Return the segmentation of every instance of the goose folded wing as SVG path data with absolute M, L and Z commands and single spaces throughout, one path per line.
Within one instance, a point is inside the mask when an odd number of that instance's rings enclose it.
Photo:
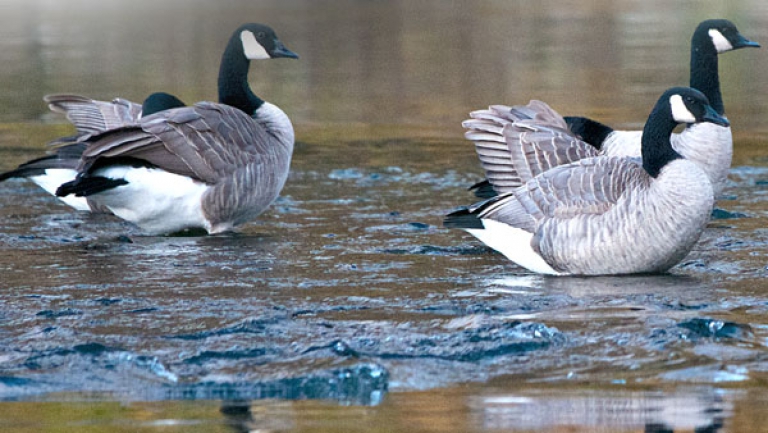
M 240 110 L 222 104 L 199 103 L 193 106 L 167 110 L 142 118 L 138 125 L 113 130 L 93 138 L 83 155 L 83 170 L 96 166 L 99 160 L 114 159 L 121 161 L 134 159 L 176 174 L 190 177 L 211 184 L 245 166 L 258 164 L 263 155 L 270 151 L 267 134 L 263 128 Z
M 141 105 L 124 99 L 117 98 L 111 101 L 100 101 L 77 95 L 46 95 L 44 100 L 52 111 L 64 114 L 69 122 L 75 126 L 77 133 L 74 137 L 66 137 L 52 141 L 52 146 L 77 140 L 83 140 L 112 129 L 123 127 L 136 123 L 141 112 Z
M 543 222 L 554 219 L 564 220 L 591 215 L 600 215 L 611 209 L 623 195 L 641 187 L 649 181 L 641 165 L 633 160 L 626 158 L 597 157 L 584 159 L 571 164 L 559 166 L 541 174 L 514 191 L 482 203 L 477 209 L 480 218 L 495 220 L 534 233 Z

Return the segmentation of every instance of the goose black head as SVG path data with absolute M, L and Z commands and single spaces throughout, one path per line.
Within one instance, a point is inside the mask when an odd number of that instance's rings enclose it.
M 283 43 L 278 38 L 273 29 L 263 24 L 252 23 L 241 26 L 236 33 L 239 37 L 245 57 L 250 60 L 254 60 L 278 58 L 289 58 L 298 59 L 298 55 L 285 47 Z
M 683 87 L 669 89 L 666 93 L 669 102 L 672 118 L 677 123 L 686 123 L 688 124 L 706 122 L 712 123 L 726 127 L 730 126 L 729 121 L 723 116 L 717 113 L 711 105 L 705 95 L 696 89 Z
M 703 41 L 708 39 L 717 53 L 723 53 L 729 51 L 747 47 L 753 47 L 758 48 L 761 46 L 756 42 L 752 41 L 741 35 L 737 28 L 731 21 L 724 19 L 712 19 L 701 22 L 694 33 L 694 41 L 698 40 Z
M 174 96 L 164 92 L 155 92 L 147 97 L 143 102 L 142 107 L 141 117 L 145 117 L 162 111 L 185 106 L 184 102 Z
M 727 127 L 730 122 L 713 108 L 704 94 L 696 89 L 684 87 L 674 87 L 666 91 L 659 99 L 653 109 L 644 128 L 641 141 L 641 153 L 644 168 L 651 177 L 657 177 L 665 165 L 682 157 L 671 145 L 670 137 L 675 127 L 679 124 L 688 124 L 708 122 Z

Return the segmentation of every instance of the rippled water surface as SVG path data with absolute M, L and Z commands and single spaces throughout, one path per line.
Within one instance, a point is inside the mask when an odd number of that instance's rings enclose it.
M 290 179 L 279 201 L 261 217 L 230 235 L 204 237 L 151 237 L 111 217 L 73 212 L 29 182 L 12 179 L 0 187 L 0 427 L 1 431 L 155 432 L 325 431 L 762 432 L 768 424 L 768 59 L 768 4 L 761 0 L 678 3 L 655 1 L 294 1 L 18 1 L 0 2 L 0 169 L 5 170 L 44 152 L 44 143 L 72 131 L 62 118 L 49 112 L 41 100 L 44 94 L 69 92 L 106 100 L 118 96 L 138 101 L 156 89 L 172 92 L 188 102 L 215 98 L 219 55 L 232 29 L 244 21 L 268 22 L 301 60 L 253 63 L 250 81 L 256 93 L 282 107 L 295 121 L 297 144 Z M 724 54 L 720 62 L 722 88 L 735 136 L 734 168 L 717 213 L 695 250 L 668 275 L 612 278 L 548 278 L 527 274 L 466 235 L 440 227 L 443 214 L 474 200 L 466 188 L 482 176 L 472 145 L 462 138 L 461 122 L 469 111 L 495 103 L 522 104 L 538 97 L 563 113 L 591 115 L 619 127 L 639 127 L 659 94 L 670 85 L 687 84 L 690 33 L 700 20 L 725 16 L 765 48 Z

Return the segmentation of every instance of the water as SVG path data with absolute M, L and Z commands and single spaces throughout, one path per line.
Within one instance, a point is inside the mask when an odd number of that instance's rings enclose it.
M 71 132 L 61 118 L 48 112 L 41 99 L 46 93 L 69 92 L 104 99 L 120 96 L 138 101 L 154 90 L 170 91 L 188 102 L 214 98 L 220 51 L 231 30 L 245 20 L 269 23 L 301 60 L 254 63 L 251 78 L 256 93 L 283 107 L 294 120 L 298 139 L 291 176 L 280 200 L 262 217 L 231 235 L 207 237 L 150 237 L 111 217 L 74 213 L 26 181 L 7 181 L 0 192 L 0 426 L 5 431 L 422 431 L 696 431 L 760 432 L 768 418 L 768 313 L 766 191 L 768 164 L 765 148 L 768 80 L 765 49 L 739 51 L 721 56 L 721 82 L 735 137 L 734 168 L 718 214 L 695 249 L 669 276 L 609 278 L 548 278 L 527 274 L 462 233 L 441 228 L 443 214 L 474 199 L 465 188 L 481 178 L 480 166 L 459 125 L 469 111 L 494 103 L 519 104 L 538 97 L 562 112 L 590 115 L 620 127 L 639 127 L 659 93 L 672 84 L 686 84 L 690 33 L 700 19 L 730 17 L 747 37 L 768 46 L 768 8 L 762 1 L 700 2 L 685 7 L 658 2 L 399 1 L 276 1 L 216 3 L 192 1 L 137 2 L 1 2 L 0 170 L 42 154 L 45 141 Z

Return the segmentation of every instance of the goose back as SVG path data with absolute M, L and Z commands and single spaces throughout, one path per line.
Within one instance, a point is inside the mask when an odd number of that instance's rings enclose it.
M 286 125 L 277 132 L 256 121 L 237 108 L 222 104 L 202 102 L 193 106 L 167 110 L 142 118 L 137 125 L 116 129 L 94 137 L 85 152 L 79 170 L 89 175 L 80 179 L 85 186 L 88 178 L 98 178 L 118 162 L 122 165 L 137 165 L 143 169 L 156 167 L 167 173 L 191 180 L 203 188 L 204 192 L 194 189 L 199 196 L 201 211 L 205 221 L 202 225 L 211 233 L 225 231 L 258 215 L 276 199 L 287 178 L 293 147 L 292 133 L 288 134 Z M 190 221 L 166 222 L 159 226 L 154 226 L 143 220 L 158 220 L 157 214 L 169 215 L 174 209 L 155 209 L 146 213 L 137 210 L 137 203 L 119 198 L 111 198 L 111 194 L 95 194 L 92 198 L 110 208 L 114 213 L 151 231 L 177 231 L 188 227 Z M 71 185 L 60 194 L 78 193 L 78 185 Z

